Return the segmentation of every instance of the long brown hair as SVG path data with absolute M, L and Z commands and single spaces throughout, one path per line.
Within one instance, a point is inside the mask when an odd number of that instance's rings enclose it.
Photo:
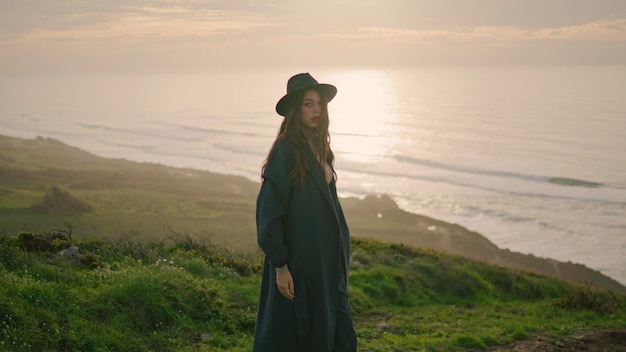
M 334 169 L 334 154 L 330 147 L 330 137 L 328 129 L 329 125 L 329 117 L 326 99 L 319 91 L 321 100 L 323 100 L 319 126 L 314 130 L 310 130 L 302 124 L 301 115 L 301 108 L 304 101 L 304 97 L 306 90 L 297 93 L 293 99 L 288 112 L 282 122 L 277 136 L 262 167 L 262 173 L 264 172 L 278 144 L 283 140 L 289 138 L 294 147 L 295 155 L 295 168 L 290 172 L 289 179 L 292 185 L 299 184 L 303 189 L 307 181 L 308 165 L 306 159 L 306 148 L 309 148 L 308 137 L 311 141 L 310 146 L 320 165 L 329 164 L 332 170 L 334 179 L 336 179 L 336 173 Z

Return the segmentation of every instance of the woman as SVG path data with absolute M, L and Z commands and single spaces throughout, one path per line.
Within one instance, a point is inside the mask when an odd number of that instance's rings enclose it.
M 356 338 L 347 296 L 350 243 L 349 231 L 337 195 L 335 186 L 336 174 L 333 168 L 334 156 L 329 144 L 327 103 L 334 98 L 337 90 L 333 85 L 319 84 L 308 72 L 290 77 L 287 86 L 287 94 L 278 101 L 275 111 L 284 118 L 277 137 L 270 150 L 262 171 L 263 182 L 257 200 L 257 240 L 265 255 L 263 275 L 253 351 L 257 352 L 306 351 L 317 352 L 356 351 Z

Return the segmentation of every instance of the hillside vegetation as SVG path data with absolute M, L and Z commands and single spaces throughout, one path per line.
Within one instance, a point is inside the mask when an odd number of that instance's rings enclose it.
M 262 258 L 257 255 L 245 255 L 185 236 L 174 234 L 162 241 L 142 243 L 130 241 L 72 240 L 66 231 L 42 233 L 22 232 L 0 236 L 0 322 L 0 351 L 206 351 L 211 350 L 250 351 L 253 337 Z M 594 328 L 626 328 L 626 298 L 609 291 L 571 285 L 558 280 L 488 265 L 456 256 L 373 240 L 353 240 L 353 265 L 350 277 L 349 291 L 361 351 L 446 351 L 483 350 L 516 341 L 541 338 L 557 346 L 562 338 Z
M 257 251 L 254 218 L 254 206 L 259 184 L 238 176 L 218 174 L 204 171 L 166 167 L 161 165 L 102 158 L 52 139 L 40 138 L 30 140 L 0 136 L 0 229 L 12 234 L 23 230 L 36 232 L 71 227 L 77 239 L 104 238 L 111 240 L 156 241 L 172 232 L 187 233 L 222 246 L 251 254 Z M 596 271 L 579 264 L 535 257 L 500 249 L 484 237 L 461 226 L 402 211 L 390 197 L 372 194 L 364 199 L 343 198 L 342 203 L 353 236 L 417 246 L 455 254 L 497 265 L 534 272 L 578 283 L 590 283 L 596 286 L 626 293 L 626 288 L 618 282 Z
M 262 258 L 255 241 L 254 202 L 259 184 L 237 176 L 101 158 L 54 140 L 40 138 L 29 140 L 0 136 L 0 347 L 0 351 L 249 351 L 253 340 Z M 388 196 L 373 196 L 362 199 L 342 199 L 353 237 L 352 265 L 349 292 L 361 351 L 429 351 L 510 350 L 510 343 L 541 341 L 551 348 L 562 348 L 595 330 L 623 340 L 626 335 L 624 287 L 615 281 L 582 265 L 537 258 L 499 249 L 481 235 L 457 225 L 402 211 Z M 607 352 L 624 343 L 606 345 L 594 343 Z

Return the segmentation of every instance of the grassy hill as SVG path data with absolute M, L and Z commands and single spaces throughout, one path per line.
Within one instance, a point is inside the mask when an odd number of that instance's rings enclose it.
M 257 251 L 254 218 L 254 203 L 260 184 L 238 176 L 217 174 L 204 171 L 166 167 L 161 165 L 102 158 L 52 139 L 38 138 L 31 140 L 0 136 L 0 231 L 15 233 L 23 230 L 37 232 L 69 228 L 77 239 L 106 238 L 114 241 L 121 238 L 136 241 L 156 241 L 173 232 L 191 234 L 198 238 L 235 250 L 251 254 Z M 451 253 L 497 265 L 539 273 L 578 283 L 591 283 L 596 286 L 626 293 L 626 288 L 616 281 L 580 264 L 560 262 L 500 249 L 483 236 L 457 225 L 402 211 L 390 197 L 373 195 L 364 199 L 341 199 L 353 237 L 373 238 Z
M 258 184 L 240 177 L 133 162 L 101 158 L 51 139 L 27 140 L 0 136 L 0 351 L 249 351 L 253 337 L 262 259 L 255 242 L 254 205 Z M 362 199 L 342 199 L 354 238 L 349 292 L 361 351 L 450 351 L 487 350 L 522 341 L 541 341 L 560 348 L 573 338 L 597 329 L 618 329 L 620 339 L 626 334 L 624 288 L 619 283 L 581 265 L 562 263 L 501 250 L 480 235 L 460 226 L 401 211 L 389 197 L 375 196 Z M 538 274 L 554 275 L 550 270 L 557 270 L 565 280 L 594 283 L 580 286 Z
M 3 234 L 0 238 L 0 351 L 27 351 L 249 351 L 252 343 L 260 281 L 261 255 L 245 255 L 186 236 L 173 234 L 163 241 L 148 242 L 91 240 L 87 241 L 73 240 L 64 232 Z M 361 351 L 450 351 L 485 350 L 517 341 L 541 338 L 556 347 L 571 334 L 580 334 L 593 329 L 626 329 L 626 297 L 609 291 L 576 286 L 543 276 L 506 269 L 439 252 L 372 240 L 354 240 L 349 292 Z M 73 246 L 78 249 L 72 254 L 58 255 L 59 251 Z

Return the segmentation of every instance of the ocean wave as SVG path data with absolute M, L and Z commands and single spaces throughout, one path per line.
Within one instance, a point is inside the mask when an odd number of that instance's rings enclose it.
M 247 132 L 237 132 L 225 129 L 220 129 L 200 127 L 195 126 L 183 125 L 177 124 L 179 125 L 172 125 L 172 126 L 186 130 L 194 132 L 199 132 L 211 134 L 226 135 L 244 136 L 249 137 L 259 137 L 263 135 L 257 133 Z
M 152 145 L 142 145 L 123 143 L 112 142 L 100 139 L 98 139 L 98 142 L 104 145 L 108 145 L 113 146 L 130 149 L 134 149 L 146 152 L 150 152 L 154 150 L 156 148 Z
M 566 186 L 580 187 L 597 188 L 604 185 L 601 183 L 592 182 L 581 180 L 571 178 L 557 177 L 551 177 L 548 181 L 555 184 Z
M 268 151 L 261 148 L 248 147 L 239 145 L 231 144 L 222 144 L 218 143 L 213 145 L 215 148 L 226 151 L 244 155 L 250 155 L 265 156 Z
M 334 133 L 333 136 L 338 136 L 357 137 L 365 137 L 369 138 L 374 137 L 370 134 L 358 133 L 338 132 L 336 133 Z
M 603 187 L 608 185 L 601 183 L 565 177 L 560 177 L 544 176 L 511 172 L 490 170 L 457 165 L 448 164 L 434 161 L 403 156 L 395 156 L 394 159 L 401 162 L 433 168 L 464 173 L 493 176 L 517 179 L 528 181 L 545 183 L 546 182 L 563 186 L 595 188 Z
M 536 222 L 536 218 L 524 216 L 512 214 L 511 212 L 497 208 L 485 208 L 481 206 L 475 205 L 470 205 L 468 206 L 464 206 L 463 208 L 470 212 L 473 216 L 478 214 L 485 215 L 492 217 L 496 217 L 508 222 Z
M 403 178 L 438 183 L 442 183 L 472 189 L 497 193 L 521 196 L 526 196 L 549 199 L 576 200 L 592 201 L 601 203 L 626 205 L 626 195 L 621 199 L 611 199 L 604 194 L 579 194 L 579 195 L 568 193 L 553 193 L 537 191 L 518 191 L 519 188 L 507 187 L 495 187 L 494 183 L 482 184 L 464 182 L 457 178 L 447 177 L 438 175 L 434 176 L 419 175 L 375 170 L 369 170 L 360 168 L 353 166 L 344 167 L 344 170 L 357 173 L 378 176 L 394 178 Z
M 80 127 L 89 129 L 102 131 L 109 132 L 116 134 L 121 134 L 133 136 L 157 138 L 161 139 L 182 141 L 189 142 L 198 142 L 203 140 L 203 138 L 195 138 L 188 136 L 180 136 L 167 130 L 152 130 L 126 129 L 94 124 L 77 123 Z M 112 143 L 103 140 L 101 141 L 111 145 Z
M 129 133 L 130 131 L 126 129 L 115 128 L 113 127 L 101 125 L 93 124 L 88 124 L 79 122 L 76 124 L 81 127 L 94 130 L 107 131 L 114 132 Z

